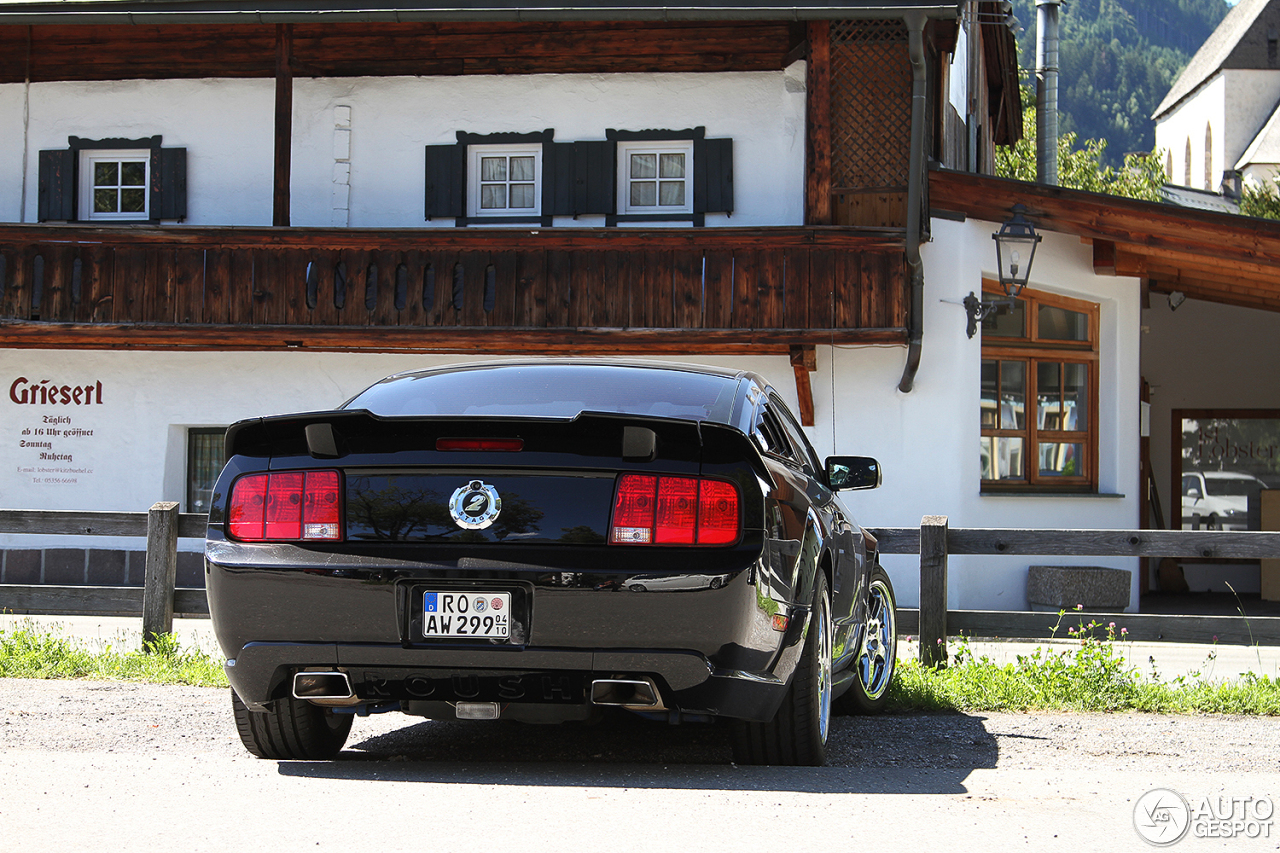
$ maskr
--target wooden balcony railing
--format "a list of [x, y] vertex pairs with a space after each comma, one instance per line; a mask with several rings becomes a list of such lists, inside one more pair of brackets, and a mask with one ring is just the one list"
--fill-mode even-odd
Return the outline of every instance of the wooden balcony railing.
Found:
[[902, 231], [825, 228], [709, 229], [427, 229], [395, 231], [239, 228], [144, 229], [0, 225], [0, 344], [7, 346], [182, 348], [247, 348], [299, 347], [382, 350], [592, 352], [760, 351], [823, 343], [895, 343], [905, 341], [906, 305]]

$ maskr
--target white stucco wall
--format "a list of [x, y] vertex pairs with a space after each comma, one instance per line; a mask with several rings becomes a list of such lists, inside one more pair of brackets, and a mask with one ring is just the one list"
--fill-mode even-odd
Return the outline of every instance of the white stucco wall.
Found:
[[[925, 246], [926, 286], [923, 360], [913, 393], [905, 395], [896, 390], [905, 357], [903, 348], [837, 348], [834, 409], [822, 362], [815, 382], [817, 433], [829, 443], [833, 430], [839, 452], [873, 455], [883, 461], [885, 484], [879, 491], [851, 494], [848, 499], [861, 521], [870, 526], [917, 527], [924, 514], [947, 514], [951, 527], [1066, 528], [1134, 528], [1138, 526], [1139, 375], [1138, 366], [1140, 295], [1137, 279], [1096, 277], [1092, 271], [1090, 249], [1074, 237], [1046, 233], [1035, 258], [1031, 288], [1101, 303], [1099, 417], [1100, 491], [1108, 497], [980, 496], [980, 334], [971, 340], [965, 336], [966, 314], [958, 303], [970, 292], [980, 293], [983, 274], [995, 279], [992, 237], [999, 224], [970, 220], [966, 224], [934, 219], [933, 242]], [[1025, 609], [1026, 568], [1033, 563], [1113, 566], [1134, 572], [1131, 602], [1137, 605], [1137, 560], [1098, 557], [1052, 558], [951, 557], [949, 565], [949, 606], [961, 609]], [[918, 561], [913, 557], [887, 557], [885, 561], [904, 607], [918, 605]]]
[[[420, 78], [295, 80], [291, 215], [294, 226], [445, 227], [453, 220], [424, 221], [424, 146], [456, 141], [456, 130], [483, 133], [555, 129], [557, 141], [603, 139], [605, 128], [632, 130], [706, 127], [708, 136], [734, 139], [735, 214], [708, 214], [707, 225], [795, 225], [803, 222], [804, 64], [799, 62], [786, 72], [702, 74], [473, 76]], [[188, 148], [188, 225], [269, 225], [272, 219], [274, 90], [272, 80], [190, 80], [40, 83], [30, 86], [30, 116], [24, 123], [24, 86], [0, 85], [0, 221], [23, 221], [23, 144], [27, 145], [25, 221], [37, 219], [38, 151], [68, 147], [68, 138], [142, 138], [161, 133], [164, 146]], [[334, 181], [349, 185], [348, 208], [335, 218]], [[603, 217], [558, 220], [557, 225], [603, 225]], [[335, 107], [349, 107], [350, 127], [335, 127]]]
[[[272, 209], [274, 83], [270, 80], [182, 80], [36, 83], [30, 86], [29, 122], [25, 130], [28, 146], [25, 221], [37, 220], [38, 151], [67, 148], [69, 135], [92, 139], [149, 137], [160, 133], [164, 147], [186, 147], [188, 152], [188, 225], [271, 225]], [[0, 169], [0, 216], [5, 221], [20, 220], [16, 202], [22, 185], [11, 178], [21, 176], [22, 86], [6, 86], [0, 100], [0, 126], [19, 129], [16, 141], [0, 142], [0, 157], [7, 168]], [[17, 145], [18, 159], [11, 162], [9, 149]]]
[[[1150, 307], [1142, 312], [1142, 373], [1151, 385], [1151, 445], [1152, 467], [1167, 522], [1176, 525], [1182, 501], [1170, 475], [1174, 409], [1280, 409], [1280, 377], [1272, 367], [1280, 363], [1280, 314], [1188, 299], [1173, 312], [1165, 296], [1152, 293]], [[1259, 575], [1256, 567], [1219, 566], [1208, 568], [1185, 567], [1190, 589], [1227, 591], [1227, 581], [1239, 592], [1259, 592]]]
[[[707, 216], [707, 225], [799, 225], [803, 220], [804, 102], [802, 62], [788, 72], [749, 73], [480, 76], [376, 79], [299, 79], [295, 81], [292, 177], [292, 220], [296, 226], [329, 226], [333, 220], [333, 188], [336, 164], [335, 139], [335, 108], [350, 107], [350, 225], [357, 227], [450, 227], [453, 220], [424, 220], [425, 145], [455, 143], [457, 130], [481, 134], [555, 130], [555, 141], [603, 140], [606, 130], [683, 129], [705, 125], [707, 136], [733, 138], [735, 214]], [[556, 225], [603, 225], [603, 217], [557, 220]]]

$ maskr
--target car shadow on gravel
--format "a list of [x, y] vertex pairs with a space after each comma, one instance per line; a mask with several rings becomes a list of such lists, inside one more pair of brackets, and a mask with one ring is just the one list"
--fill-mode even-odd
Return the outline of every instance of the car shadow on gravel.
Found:
[[332, 762], [279, 762], [279, 773], [289, 776], [370, 781], [411, 781], [464, 784], [789, 791], [819, 793], [965, 793], [964, 780], [974, 769], [995, 767], [998, 754], [996, 739], [986, 730], [984, 717], [953, 713], [837, 718], [832, 721], [828, 768], [749, 767], [733, 765], [729, 724], [668, 726], [621, 713], [593, 725], [534, 726], [510, 723], [421, 722], [352, 743]]

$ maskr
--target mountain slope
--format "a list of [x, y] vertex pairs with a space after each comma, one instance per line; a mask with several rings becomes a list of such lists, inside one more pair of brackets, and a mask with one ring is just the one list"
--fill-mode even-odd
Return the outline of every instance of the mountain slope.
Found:
[[[1064, 0], [1061, 8], [1060, 79], [1059, 104], [1062, 130], [1078, 132], [1080, 139], [1106, 139], [1109, 143], [1105, 157], [1109, 165], [1119, 166], [1126, 152], [1150, 151], [1154, 144], [1154, 124], [1150, 117], [1178, 74], [1230, 9], [1225, 0]], [[1024, 29], [1018, 38], [1020, 66], [1034, 80], [1036, 25], [1035, 0], [1014, 0], [1014, 12]]]

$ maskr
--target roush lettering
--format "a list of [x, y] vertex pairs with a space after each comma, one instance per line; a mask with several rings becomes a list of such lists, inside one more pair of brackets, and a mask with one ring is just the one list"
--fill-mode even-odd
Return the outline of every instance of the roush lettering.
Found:
[[92, 384], [78, 385], [56, 385], [53, 380], [45, 379], [37, 383], [25, 377], [19, 377], [12, 382], [8, 395], [13, 403], [20, 404], [59, 405], [85, 405], [102, 404], [102, 381], [96, 381]]

